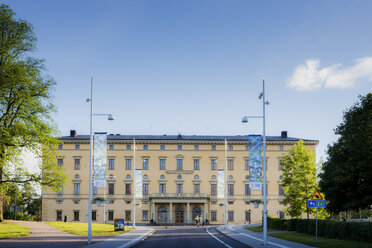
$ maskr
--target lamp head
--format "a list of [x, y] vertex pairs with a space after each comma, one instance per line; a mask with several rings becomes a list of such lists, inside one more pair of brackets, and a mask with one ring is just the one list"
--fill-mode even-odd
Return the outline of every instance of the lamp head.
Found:
[[114, 116], [112, 114], [108, 114], [108, 120], [114, 120]]
[[261, 92], [258, 98], [261, 99], [263, 95], [263, 92]]
[[248, 117], [246, 116], [245, 115], [242, 119], [242, 123], [248, 123]]

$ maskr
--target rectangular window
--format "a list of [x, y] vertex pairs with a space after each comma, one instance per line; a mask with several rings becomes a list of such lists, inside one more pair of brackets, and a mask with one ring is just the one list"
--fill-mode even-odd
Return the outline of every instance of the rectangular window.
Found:
[[56, 220], [58, 221], [62, 221], [62, 210], [57, 210], [56, 213]]
[[80, 195], [80, 183], [74, 183], [74, 195]]
[[110, 195], [114, 195], [114, 183], [109, 183], [108, 186], [108, 194]]
[[194, 150], [199, 150], [199, 145], [194, 145]]
[[217, 203], [217, 201], [211, 201], [212, 206], [213, 205], [216, 205]]
[[75, 159], [74, 162], [74, 169], [76, 170], [80, 170], [80, 159]]
[[234, 170], [234, 160], [232, 159], [228, 159], [228, 170]]
[[59, 191], [57, 193], [57, 198], [62, 198], [63, 196], [63, 186], [61, 186]]
[[234, 194], [234, 184], [228, 184], [228, 194], [229, 196], [233, 196]]
[[127, 195], [131, 195], [132, 190], [131, 189], [131, 183], [126, 183], [125, 186], [125, 194]]
[[96, 210], [93, 210], [92, 213], [92, 220], [95, 221], [97, 220], [97, 214]]
[[160, 150], [165, 150], [165, 145], [160, 145]]
[[182, 150], [182, 145], [178, 145], [177, 148], [177, 150]]
[[284, 219], [285, 217], [285, 213], [283, 211], [279, 211], [279, 217], [280, 219]]
[[194, 159], [194, 170], [199, 170], [199, 159]]
[[182, 170], [183, 168], [183, 160], [181, 159], [177, 159], [177, 170]]
[[143, 159], [143, 170], [148, 170], [149, 168], [149, 160], [147, 159]]
[[126, 210], [125, 213], [125, 219], [126, 221], [130, 221], [131, 219], [131, 211], [130, 210]]
[[[264, 195], [264, 185], [262, 184], [261, 194]], [[266, 183], [266, 195], [268, 195], [268, 187]]]
[[217, 184], [211, 184], [211, 195], [216, 196], [217, 194]]
[[279, 145], [278, 149], [280, 150], [278, 151], [283, 151], [284, 148], [283, 145]]
[[148, 210], [143, 210], [142, 213], [142, 220], [144, 221], [148, 221], [149, 220], [148, 217]]
[[113, 221], [114, 219], [114, 211], [110, 210], [109, 212], [108, 210], [108, 219], [109, 221]]
[[282, 166], [283, 158], [278, 158], [278, 170], [282, 170]]
[[131, 150], [131, 145], [126, 145], [126, 150]]
[[92, 183], [92, 193], [93, 195], [97, 195], [97, 186], [94, 186], [94, 183]]
[[216, 159], [211, 159], [211, 170], [216, 170], [217, 168], [217, 163]]
[[177, 184], [177, 189], [176, 187], [177, 193], [183, 193], [183, 184]]
[[63, 166], [63, 159], [58, 159], [57, 162], [60, 167]]
[[245, 150], [248, 151], [249, 149], [249, 145], [245, 145]]
[[165, 159], [160, 159], [160, 170], [165, 170]]
[[232, 211], [228, 211], [228, 221], [234, 221], [234, 212]]
[[80, 149], [80, 144], [76, 144], [75, 147], [76, 150]]
[[200, 192], [200, 184], [194, 184], [194, 194], [199, 194]]
[[284, 191], [282, 187], [282, 184], [279, 184], [279, 194], [280, 196], [284, 196]]
[[245, 170], [249, 170], [249, 159], [245, 159], [244, 162]]
[[114, 161], [116, 160], [112, 159], [109, 159], [109, 168], [107, 169], [112, 170], [114, 170]]
[[143, 145], [143, 150], [148, 150], [148, 145]]
[[74, 219], [72, 220], [76, 221], [79, 221], [79, 210], [74, 210]]
[[233, 145], [228, 145], [228, 150], [233, 150]]
[[143, 183], [143, 195], [148, 195], [149, 193], [149, 187], [148, 183]]
[[245, 211], [245, 220], [247, 223], [251, 223], [251, 211]]
[[211, 145], [211, 150], [216, 150], [216, 145]]
[[164, 194], [166, 193], [166, 184], [161, 183], [160, 185], [159, 183], [159, 193]]
[[251, 190], [249, 186], [249, 184], [245, 184], [245, 194], [246, 196], [250, 196], [251, 194]]
[[110, 144], [109, 146], [109, 150], [114, 150], [114, 145]]
[[132, 159], [126, 159], [126, 170], [131, 170], [131, 163]]
[[211, 221], [217, 221], [217, 211], [211, 211]]
[[58, 146], [58, 150], [62, 150], [63, 148], [63, 144], [59, 144]]
[[230, 205], [233, 205], [234, 203], [234, 201], [228, 201], [229, 206]]

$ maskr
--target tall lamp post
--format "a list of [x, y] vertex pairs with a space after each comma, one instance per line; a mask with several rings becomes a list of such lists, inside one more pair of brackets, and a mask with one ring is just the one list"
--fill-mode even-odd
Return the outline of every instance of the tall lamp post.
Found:
[[93, 77], [91, 77], [91, 93], [90, 98], [87, 99], [87, 102], [90, 102], [90, 153], [89, 174], [89, 185], [88, 214], [88, 244], [91, 244], [92, 234], [92, 174], [93, 154], [93, 115], [100, 115], [107, 116], [109, 121], [110, 120], [114, 120], [114, 118], [112, 114], [93, 114]]
[[263, 78], [262, 83], [263, 87], [263, 91], [260, 93], [259, 97], [260, 101], [262, 98], [263, 110], [263, 115], [261, 116], [244, 116], [242, 120], [243, 123], [247, 123], [249, 118], [262, 118], [263, 120], [263, 187], [264, 205], [263, 236], [263, 243], [266, 247], [267, 243], [267, 187], [266, 170], [267, 166], [266, 161], [266, 144], [265, 123], [265, 117], [266, 119], [265, 111], [265, 107], [270, 103], [267, 101], [265, 101], [265, 82]]

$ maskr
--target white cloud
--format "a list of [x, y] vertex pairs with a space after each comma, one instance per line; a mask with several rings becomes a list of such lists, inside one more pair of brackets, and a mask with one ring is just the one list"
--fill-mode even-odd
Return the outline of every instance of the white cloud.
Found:
[[367, 80], [372, 81], [372, 57], [366, 57], [355, 60], [355, 65], [349, 67], [343, 68], [341, 64], [337, 64], [321, 69], [318, 68], [320, 64], [320, 60], [316, 59], [311, 59], [306, 61], [304, 65], [297, 66], [293, 74], [288, 83], [288, 87], [293, 88], [297, 90], [304, 91], [309, 91], [316, 90], [322, 87], [328, 88], [332, 88], [343, 89], [350, 88], [354, 86], [358, 80], [363, 79]]

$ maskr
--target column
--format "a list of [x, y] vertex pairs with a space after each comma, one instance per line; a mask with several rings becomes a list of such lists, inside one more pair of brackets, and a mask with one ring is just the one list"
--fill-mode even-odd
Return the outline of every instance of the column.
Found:
[[152, 221], [156, 221], [155, 212], [155, 204], [156, 203], [152, 202], [151, 213], [151, 218], [149, 218], [154, 220]]
[[173, 223], [172, 220], [172, 213], [173, 211], [172, 202], [168, 203], [170, 204], [169, 215], [169, 223], [172, 224]]
[[190, 220], [190, 204], [191, 203], [187, 202], [187, 206], [186, 219], [186, 224], [190, 224], [191, 223]]
[[207, 218], [207, 212], [208, 214], [207, 207], [207, 203], [204, 203], [204, 217], [203, 215], [204, 222]]

